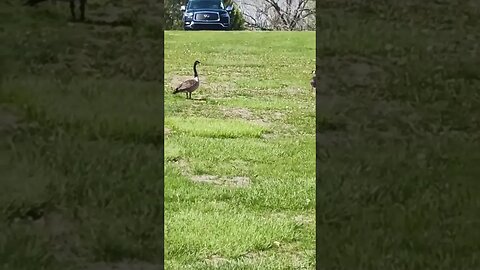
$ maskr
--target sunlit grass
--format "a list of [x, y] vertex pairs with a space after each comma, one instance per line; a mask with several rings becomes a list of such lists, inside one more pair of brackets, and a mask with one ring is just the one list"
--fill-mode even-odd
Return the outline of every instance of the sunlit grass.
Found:
[[[283, 266], [293, 270], [300, 265], [307, 269], [314, 269], [314, 257], [303, 255], [314, 248], [314, 206], [315, 180], [314, 137], [315, 119], [304, 115], [314, 115], [314, 99], [309, 85], [310, 73], [314, 66], [314, 33], [285, 32], [281, 33], [224, 33], [212, 32], [192, 33], [194, 42], [188, 41], [183, 37], [188, 33], [170, 31], [166, 33], [165, 47], [165, 102], [166, 126], [172, 130], [165, 140], [166, 153], [171, 157], [165, 168], [166, 178], [166, 265], [173, 270], [188, 267], [194, 269], [211, 269], [215, 264], [226, 269], [278, 269], [281, 261]], [[191, 95], [202, 100], [187, 100], [182, 96], [171, 95], [172, 80], [178, 76], [191, 76], [191, 64], [197, 59], [201, 61], [198, 70], [200, 77], [200, 88]], [[207, 178], [213, 176], [230, 178], [241, 177], [248, 180], [248, 186], [235, 187], [193, 182], [194, 177]], [[302, 225], [296, 223], [295, 216], [308, 216], [310, 221]], [[309, 126], [308, 137], [301, 131], [304, 126]], [[284, 245], [292, 245], [291, 249], [283, 250]], [[175, 152], [181, 146], [181, 153]]]
[[260, 137], [265, 130], [265, 128], [248, 122], [244, 120], [227, 120], [207, 118], [192, 117], [188, 118], [170, 117], [165, 120], [165, 124], [167, 127], [171, 127], [175, 130], [193, 136], [198, 136], [218, 138], [255, 137]]

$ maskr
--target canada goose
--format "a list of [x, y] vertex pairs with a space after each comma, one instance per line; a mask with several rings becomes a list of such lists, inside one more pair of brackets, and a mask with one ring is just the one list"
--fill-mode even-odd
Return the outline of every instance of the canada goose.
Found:
[[316, 71], [314, 71], [316, 70], [312, 71], [313, 76], [311, 81], [310, 83], [313, 89], [315, 90], [316, 88], [317, 79], [316, 76]]
[[196, 67], [200, 62], [196, 60], [193, 67], [194, 73], [194, 77], [193, 79], [189, 79], [183, 82], [174, 90], [173, 94], [179, 93], [181, 92], [185, 92], [186, 94], [187, 99], [191, 99], [191, 93], [197, 89], [198, 89], [200, 83], [197, 72]]

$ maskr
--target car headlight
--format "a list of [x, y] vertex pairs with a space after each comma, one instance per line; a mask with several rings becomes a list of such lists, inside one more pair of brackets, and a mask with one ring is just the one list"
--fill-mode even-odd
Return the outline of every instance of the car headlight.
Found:
[[221, 13], [220, 16], [223, 17], [229, 17], [228, 13]]
[[188, 19], [193, 18], [194, 13], [192, 12], [187, 12], [186, 14], [185, 12], [185, 17], [190, 18]]

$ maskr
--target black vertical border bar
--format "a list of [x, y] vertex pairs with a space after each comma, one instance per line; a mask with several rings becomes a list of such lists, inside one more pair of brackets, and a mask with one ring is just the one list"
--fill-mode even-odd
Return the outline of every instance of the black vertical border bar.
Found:
[[162, 22], [160, 39], [161, 40], [157, 41], [162, 43], [161, 50], [161, 61], [160, 82], [161, 86], [159, 91], [161, 91], [160, 98], [160, 103], [162, 106], [160, 118], [160, 122], [161, 128], [160, 127], [161, 137], [161, 163], [163, 167], [163, 170], [161, 170], [160, 181], [162, 181], [161, 188], [161, 195], [162, 193], [160, 214], [161, 216], [161, 233], [162, 237], [160, 238], [162, 249], [160, 253], [160, 260], [162, 263], [161, 269], [164, 269], [164, 265], [165, 243], [165, 204], [165, 175], [164, 171], [165, 165], [164, 144], [165, 146], [164, 127], [165, 120], [164, 113], [165, 109], [164, 88], [164, 68], [165, 32], [165, 15], [164, 0], [159, 0], [161, 21]]
[[[318, 139], [319, 141], [318, 132], [318, 121], [314, 121], [316, 122], [315, 130], [316, 144], [316, 163], [315, 161], [316, 167], [316, 197], [315, 201], [316, 201], [315, 209], [316, 227], [315, 231], [316, 255], [316, 269], [321, 269], [320, 264], [318, 251], [322, 248], [319, 241], [319, 237], [318, 227], [319, 221], [318, 219], [320, 210], [318, 197], [319, 193], [319, 187], [318, 183], [320, 179], [319, 178], [319, 171], [320, 161], [318, 157]], [[318, 90], [319, 86], [318, 82], [319, 72], [318, 74], [319, 52], [319, 44], [320, 40], [319, 36], [320, 14], [320, 0], [316, 0], [316, 25], [315, 23], [316, 31], [316, 39], [315, 37], [316, 45], [316, 59], [315, 64], [316, 70], [315, 74], [317, 83], [316, 84], [315, 102], [316, 120], [319, 116], [319, 101]]]

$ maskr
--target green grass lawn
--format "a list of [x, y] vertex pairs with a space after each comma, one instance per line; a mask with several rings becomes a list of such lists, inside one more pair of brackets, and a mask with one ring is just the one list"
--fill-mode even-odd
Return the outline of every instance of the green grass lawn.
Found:
[[479, 170], [480, 158], [480, 73], [478, 69], [478, 46], [480, 38], [480, 6], [475, 1], [343, 1], [327, 0], [318, 2], [317, 59], [321, 79], [317, 107], [318, 134], [317, 209], [318, 264], [324, 269], [480, 269], [480, 234], [478, 229], [480, 208]]
[[[188, 32], [166, 31], [165, 38], [165, 125], [167, 131], [165, 142], [165, 244], [166, 268], [174, 269], [315, 269], [315, 99], [309, 83], [311, 71], [315, 69], [315, 32]], [[172, 91], [183, 78], [193, 77], [192, 64], [199, 59], [200, 88], [192, 94], [193, 100], [187, 100], [183, 94], [173, 95]]]

